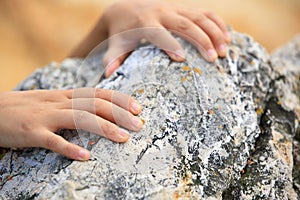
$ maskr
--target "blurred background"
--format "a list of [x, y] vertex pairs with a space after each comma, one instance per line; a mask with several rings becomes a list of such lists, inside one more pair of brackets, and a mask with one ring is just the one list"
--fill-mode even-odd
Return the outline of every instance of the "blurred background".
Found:
[[[0, 0], [0, 92], [11, 90], [37, 68], [45, 65], [52, 61], [60, 62], [68, 55], [90, 30], [96, 22], [105, 8], [116, 1], [113, 0], [20, 0]], [[230, 25], [236, 30], [252, 35], [257, 41], [264, 45], [270, 53], [277, 47], [287, 42], [300, 32], [300, 0], [226, 0], [222, 1], [216, 0], [175, 0], [189, 6], [197, 6], [207, 10], [211, 10], [219, 15]]]

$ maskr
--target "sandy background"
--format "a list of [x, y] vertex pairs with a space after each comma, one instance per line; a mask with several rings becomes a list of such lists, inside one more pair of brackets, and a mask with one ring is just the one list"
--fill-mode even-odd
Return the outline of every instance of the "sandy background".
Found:
[[[7, 91], [12, 89], [35, 69], [45, 65], [52, 61], [60, 61], [65, 58], [68, 54], [80, 41], [89, 31], [102, 13], [103, 9], [115, 1], [103, 0], [6, 0], [0, 0], [0, 92]], [[248, 33], [265, 46], [269, 52], [288, 41], [298, 33], [300, 33], [300, 0], [226, 0], [222, 1], [216, 0], [176, 0], [190, 6], [198, 6], [213, 11], [218, 14], [229, 24], [238, 31]]]

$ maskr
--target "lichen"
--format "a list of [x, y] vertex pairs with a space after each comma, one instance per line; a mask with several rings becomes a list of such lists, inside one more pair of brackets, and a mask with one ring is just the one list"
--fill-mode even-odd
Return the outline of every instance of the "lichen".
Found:
[[227, 57], [218, 59], [215, 63], [207, 63], [191, 45], [178, 38], [187, 53], [187, 59], [184, 63], [173, 62], [160, 50], [151, 45], [142, 47], [133, 52], [117, 72], [108, 79], [102, 79], [96, 76], [101, 57], [92, 57], [85, 60], [67, 60], [60, 64], [52, 64], [35, 72], [17, 88], [18, 90], [39, 89], [62, 89], [91, 86], [117, 90], [132, 95], [143, 105], [143, 112], [139, 115], [145, 123], [142, 132], [131, 134], [131, 138], [126, 144], [118, 144], [86, 132], [81, 132], [62, 130], [60, 134], [72, 142], [84, 146], [86, 141], [87, 148], [91, 150], [92, 158], [89, 162], [73, 162], [47, 150], [37, 149], [29, 149], [22, 151], [9, 151], [0, 162], [1, 198], [29, 197], [51, 199], [171, 199], [297, 199], [299, 195], [299, 145], [300, 141], [299, 114], [299, 73], [298, 69], [300, 45], [288, 45], [293, 51], [279, 51], [270, 58], [263, 48], [249, 36], [233, 32]]

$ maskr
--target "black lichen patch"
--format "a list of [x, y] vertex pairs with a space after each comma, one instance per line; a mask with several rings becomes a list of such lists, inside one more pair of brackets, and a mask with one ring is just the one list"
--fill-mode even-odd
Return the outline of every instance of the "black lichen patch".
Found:
[[292, 111], [287, 111], [281, 106], [279, 101], [276, 97], [272, 97], [269, 101], [267, 106], [269, 106], [267, 108], [270, 112], [269, 116], [271, 117], [274, 122], [272, 123], [275, 124], [276, 124], [276, 128], [278, 129], [283, 133], [285, 133], [295, 136], [295, 124], [296, 116], [294, 112]]
[[[278, 102], [278, 99], [275, 97], [271, 97], [268, 102], [265, 110], [261, 117], [260, 126], [261, 133], [255, 144], [255, 147], [248, 159], [247, 164], [241, 172], [241, 178], [237, 181], [231, 183], [230, 187], [222, 193], [223, 199], [241, 199], [241, 191], [248, 192], [255, 194], [254, 199], [259, 199], [270, 198], [267, 193], [260, 192], [256, 192], [252, 191], [258, 183], [263, 187], [264, 186], [272, 185], [273, 189], [276, 191], [274, 195], [279, 198], [282, 197], [284, 191], [287, 185], [290, 180], [286, 179], [276, 179], [272, 180], [270, 178], [272, 174], [272, 168], [265, 168], [266, 163], [268, 158], [274, 157], [273, 153], [269, 145], [269, 141], [273, 140], [272, 130], [276, 129], [277, 131], [291, 135], [296, 137], [295, 130], [295, 120], [296, 116], [294, 112], [284, 110]], [[300, 175], [299, 166], [298, 170], [295, 164], [294, 167], [294, 171], [293, 176], [295, 181], [295, 177], [299, 177]], [[271, 181], [274, 182], [271, 185]]]
[[176, 170], [178, 174], [176, 175], [182, 180], [184, 180], [188, 178], [188, 177], [190, 173], [193, 177], [191, 180], [193, 181], [188, 184], [190, 186], [200, 185], [201, 183], [200, 177], [201, 175], [201, 169], [203, 166], [201, 167], [202, 161], [198, 158], [200, 157], [194, 157], [193, 161], [188, 159], [184, 156], [182, 156], [181, 159], [179, 166], [174, 167]]

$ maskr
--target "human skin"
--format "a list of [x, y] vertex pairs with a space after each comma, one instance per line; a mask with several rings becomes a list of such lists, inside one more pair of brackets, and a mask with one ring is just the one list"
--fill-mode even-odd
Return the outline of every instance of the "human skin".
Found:
[[[0, 147], [43, 147], [75, 160], [88, 160], [91, 156], [89, 151], [68, 141], [54, 133], [61, 129], [82, 129], [105, 137], [116, 142], [126, 142], [130, 136], [126, 130], [139, 131], [143, 125], [142, 121], [136, 116], [141, 112], [142, 108], [132, 97], [119, 92], [101, 89], [84, 88], [82, 89], [49, 91], [51, 90], [16, 91], [0, 93]], [[107, 9], [89, 34], [70, 56], [75, 57], [85, 57], [100, 43], [109, 38], [108, 49], [104, 57], [103, 62], [106, 67], [106, 76], [111, 75], [121, 64], [130, 53], [139, 43], [141, 39], [145, 39], [162, 49], [175, 61], [184, 61], [185, 53], [180, 45], [174, 38], [169, 31], [179, 35], [193, 43], [206, 60], [212, 62], [219, 56], [225, 56], [230, 38], [223, 20], [213, 13], [195, 9], [188, 9], [181, 5], [156, 0], [124, 0], [118, 2]], [[135, 40], [130, 39], [130, 47], [129, 50], [126, 35], [121, 32], [135, 29], [142, 30], [133, 35]], [[121, 37], [112, 37], [118, 33]], [[126, 52], [121, 55], [115, 53]]]
[[[170, 33], [170, 31], [184, 38], [190, 42], [198, 49], [200, 53], [207, 61], [211, 62], [215, 61], [218, 56], [225, 57], [227, 50], [227, 45], [230, 41], [230, 35], [224, 22], [220, 17], [213, 13], [200, 9], [188, 8], [182, 5], [158, 0], [123, 0], [114, 4], [107, 9], [89, 34], [81, 43], [70, 55], [72, 57], [85, 57], [99, 44], [108, 38], [112, 38], [108, 42], [108, 49], [103, 59], [103, 64], [106, 68], [106, 76], [111, 75], [122, 63], [130, 53], [129, 51], [135, 49], [139, 44], [141, 39], [145, 39], [162, 49], [175, 61], [184, 61], [185, 57], [185, 53], [180, 45]], [[124, 31], [137, 30], [129, 33], [134, 35], [129, 39]], [[119, 34], [119, 37], [111, 37], [116, 35]], [[133, 37], [136, 40], [132, 41]]]
[[130, 137], [128, 131], [116, 125], [115, 123], [129, 130], [137, 131], [141, 129], [143, 124], [139, 118], [135, 116], [141, 112], [141, 107], [132, 97], [116, 91], [100, 89], [84, 88], [79, 89], [58, 91], [39, 90], [16, 92], [6, 92], [0, 94], [0, 132], [0, 146], [5, 147], [41, 147], [49, 149], [68, 157], [77, 160], [86, 160], [90, 158], [90, 153], [83, 148], [69, 142], [54, 132], [64, 128], [71, 129], [82, 129], [105, 137], [116, 142], [126, 142]]

